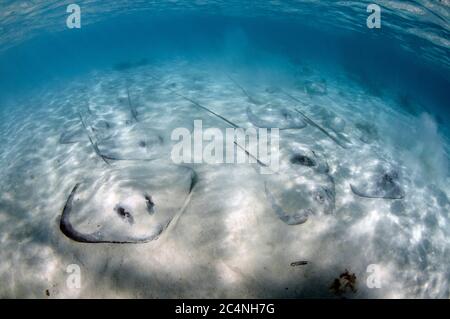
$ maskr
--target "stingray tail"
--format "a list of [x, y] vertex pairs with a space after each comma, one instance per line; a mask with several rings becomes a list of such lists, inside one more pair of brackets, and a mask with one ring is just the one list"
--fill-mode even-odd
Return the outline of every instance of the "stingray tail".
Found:
[[128, 85], [126, 88], [127, 93], [127, 97], [128, 103], [130, 110], [132, 116], [136, 123], [137, 121], [138, 123], [138, 117], [137, 119], [138, 113], [134, 105], [132, 104], [129, 89]]
[[[295, 111], [301, 115], [308, 124], [315, 127], [336, 143], [336, 144], [345, 149], [349, 148], [348, 147], [347, 145], [343, 143], [337, 138], [331, 134], [321, 126], [315, 122], [310, 118], [302, 111], [298, 110], [300, 109], [295, 108]], [[303, 102], [299, 100], [299, 99], [288, 93], [284, 91], [283, 92], [284, 94], [295, 101], [301, 104], [303, 104]], [[341, 136], [339, 136], [344, 138], [345, 140], [349, 142], [345, 137]]]
[[95, 143], [92, 137], [82, 116], [80, 112], [79, 114], [79, 117], [82, 124], [85, 130], [89, 140], [96, 154], [108, 165], [110, 165], [110, 164], [106, 158], [101, 153], [96, 142]]

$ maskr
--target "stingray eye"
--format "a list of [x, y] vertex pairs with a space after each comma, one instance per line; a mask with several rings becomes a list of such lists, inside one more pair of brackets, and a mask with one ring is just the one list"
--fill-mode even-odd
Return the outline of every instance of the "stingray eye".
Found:
[[146, 195], [144, 196], [146, 203], [147, 209], [150, 214], [152, 214], [154, 213], [154, 209], [155, 203], [154, 204], [152, 197], [150, 195]]
[[140, 141], [139, 142], [139, 146], [143, 148], [146, 147], [146, 142], [142, 140]]
[[392, 184], [394, 181], [394, 177], [387, 173], [383, 175], [382, 179], [383, 183], [388, 184]]
[[117, 214], [118, 212], [119, 216], [124, 217], [126, 217], [130, 215], [124, 208], [119, 206], [117, 209]]
[[316, 200], [319, 202], [323, 203], [324, 201], [324, 196], [323, 198], [322, 194], [317, 194], [316, 196]]
[[316, 165], [315, 161], [307, 156], [299, 154], [297, 154], [292, 157], [291, 156], [290, 162], [293, 164], [301, 165], [311, 167]]
[[129, 223], [131, 226], [134, 222], [134, 219], [131, 213], [126, 210], [126, 209], [119, 205], [117, 205], [115, 209], [115, 210], [119, 216], [121, 218], [125, 221]]

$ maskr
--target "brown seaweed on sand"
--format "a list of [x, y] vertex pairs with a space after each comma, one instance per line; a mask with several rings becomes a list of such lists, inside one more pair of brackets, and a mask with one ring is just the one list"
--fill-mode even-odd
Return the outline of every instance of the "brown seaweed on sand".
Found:
[[348, 292], [356, 293], [357, 289], [356, 287], [357, 285], [357, 281], [356, 276], [355, 274], [350, 272], [346, 269], [345, 268], [345, 272], [341, 273], [339, 277], [334, 279], [334, 280], [330, 287], [330, 291], [334, 293], [335, 295], [340, 296]]

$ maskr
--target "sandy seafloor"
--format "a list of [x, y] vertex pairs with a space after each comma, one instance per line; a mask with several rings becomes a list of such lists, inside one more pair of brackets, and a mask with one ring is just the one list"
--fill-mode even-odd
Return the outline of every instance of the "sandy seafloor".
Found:
[[[226, 128], [231, 126], [170, 91], [175, 90], [193, 99], [241, 127], [252, 127], [245, 111], [247, 107], [257, 108], [227, 76], [231, 70], [225, 71], [213, 64], [174, 61], [166, 64], [140, 66], [122, 71], [98, 71], [70, 82], [47, 87], [3, 112], [0, 127], [0, 247], [0, 296], [50, 298], [78, 297], [223, 298], [249, 298], [338, 297], [329, 288], [334, 279], [347, 269], [357, 276], [357, 292], [347, 291], [343, 296], [353, 298], [449, 297], [450, 261], [449, 193], [450, 181], [446, 174], [447, 160], [445, 141], [438, 133], [436, 125], [429, 114], [414, 116], [402, 111], [393, 100], [374, 96], [341, 75], [331, 75], [311, 67], [295, 71], [291, 77], [275, 78], [261, 74], [251, 76], [236, 69], [231, 74], [256, 100], [291, 110], [298, 107], [328, 130], [337, 129], [351, 142], [348, 148], [342, 148], [313, 126], [281, 131], [280, 144], [282, 163], [298, 149], [313, 150], [328, 163], [335, 189], [334, 209], [311, 216], [302, 225], [287, 225], [277, 217], [265, 195], [264, 182], [267, 177], [259, 174], [253, 165], [190, 165], [198, 174], [198, 181], [185, 208], [156, 241], [140, 244], [96, 244], [78, 243], [66, 237], [59, 229], [61, 212], [74, 185], [81, 182], [100, 181], [131, 172], [140, 176], [155, 176], [147, 182], [165, 189], [165, 195], [177, 202], [186, 195], [173, 178], [165, 179], [168, 170], [172, 169], [170, 134], [175, 127], [192, 128], [194, 119], [202, 119], [204, 127]], [[396, 168], [405, 197], [399, 200], [362, 198], [352, 193], [350, 184], [371, 176], [368, 169], [381, 161]], [[110, 161], [110, 167], [95, 153], [78, 120], [81, 111], [90, 127], [97, 127], [96, 138], [105, 138], [104, 149], [110, 147], [130, 157], [146, 155], [157, 160]], [[81, 266], [81, 289], [68, 289], [66, 268], [70, 263]], [[366, 284], [369, 264], [377, 264], [380, 269], [381, 289], [369, 289]], [[327, 94], [321, 95], [306, 92], [303, 83], [326, 78]], [[97, 196], [93, 187], [91, 202], [97, 205], [114, 205], [116, 188], [107, 196]], [[143, 137], [150, 146], [156, 135], [162, 137], [155, 147], [143, 151], [137, 146]], [[137, 112], [137, 122], [133, 117], [127, 103], [127, 85]], [[295, 210], [303, 204], [292, 200], [286, 210]], [[307, 265], [294, 267], [289, 264], [301, 260], [309, 261]], [[68, 143], [60, 143], [65, 132], [69, 135]], [[288, 175], [284, 174], [286, 190], [291, 182]], [[296, 102], [281, 92], [287, 92], [302, 102]], [[281, 195], [285, 191], [280, 185], [274, 192]], [[95, 207], [87, 207], [89, 214], [96, 214]], [[313, 183], [308, 178], [299, 183]]]

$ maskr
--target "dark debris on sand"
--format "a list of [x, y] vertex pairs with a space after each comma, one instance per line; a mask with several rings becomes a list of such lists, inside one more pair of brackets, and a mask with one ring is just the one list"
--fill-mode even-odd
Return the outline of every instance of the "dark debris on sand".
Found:
[[348, 292], [356, 293], [357, 289], [356, 287], [357, 285], [357, 281], [356, 276], [354, 273], [350, 273], [346, 268], [345, 272], [341, 273], [339, 277], [334, 279], [334, 280], [330, 287], [330, 291], [334, 293], [335, 295], [340, 296]]

